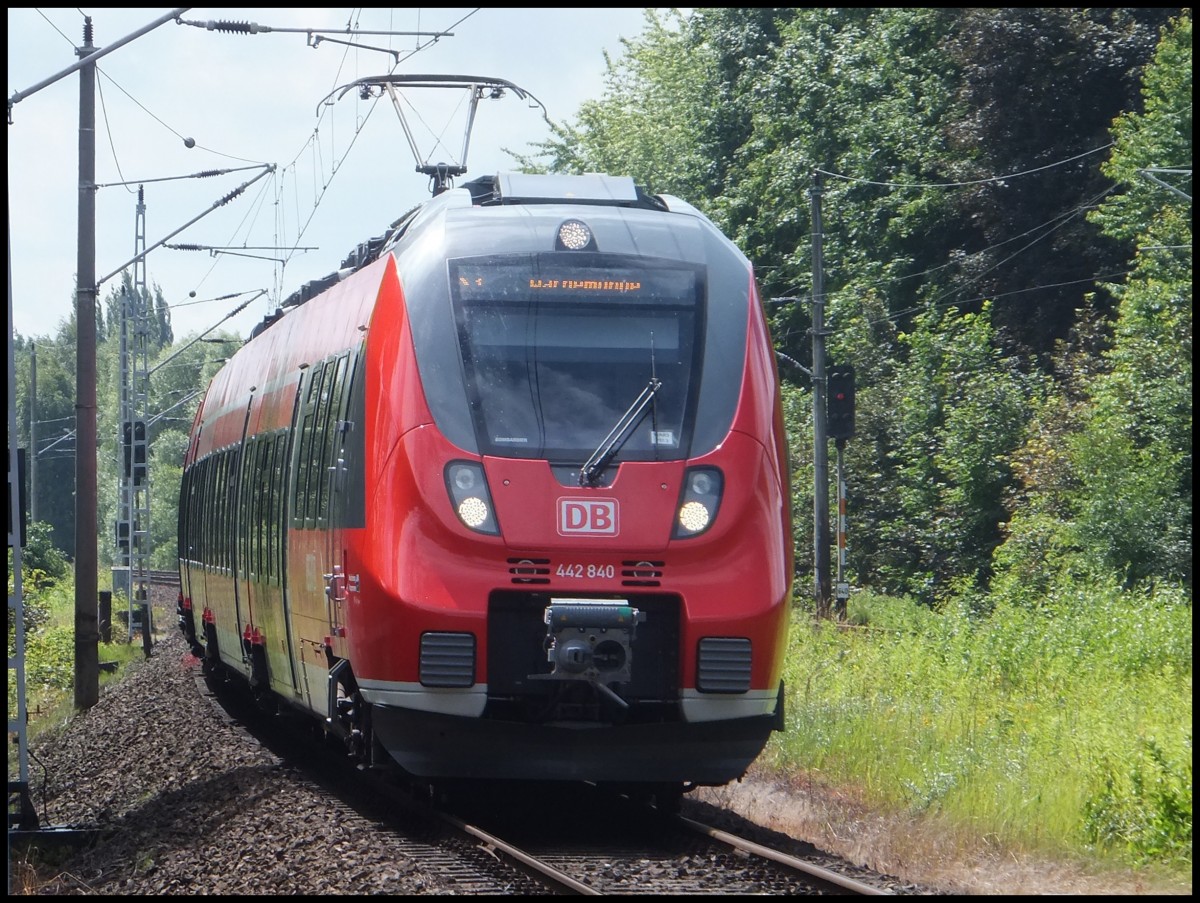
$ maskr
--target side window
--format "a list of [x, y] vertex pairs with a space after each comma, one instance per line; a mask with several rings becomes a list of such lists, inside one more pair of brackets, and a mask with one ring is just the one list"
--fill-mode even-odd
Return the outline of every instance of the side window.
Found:
[[221, 542], [224, 501], [222, 494], [224, 482], [224, 455], [220, 452], [214, 452], [212, 460], [210, 477], [211, 481], [210, 492], [211, 499], [209, 529], [209, 559], [214, 568], [221, 566], [222, 558]]
[[181, 500], [180, 511], [182, 523], [178, 553], [180, 558], [189, 561], [196, 561], [196, 543], [197, 539], [194, 529], [196, 502], [195, 496], [199, 480], [199, 466], [195, 462], [187, 469], [185, 482], [181, 488]]
[[299, 445], [296, 457], [296, 485], [293, 509], [296, 527], [313, 527], [316, 516], [315, 501], [317, 494], [316, 476], [311, 465], [318, 427], [318, 416], [324, 371], [324, 364], [317, 364], [310, 369], [306, 377], [309, 381], [300, 412]]
[[267, 561], [266, 568], [268, 579], [273, 583], [279, 584], [282, 574], [282, 538], [285, 534], [285, 486], [287, 443], [287, 431], [280, 431], [274, 435], [270, 444], [270, 455], [268, 461], [268, 475], [269, 495], [266, 510], [267, 527], [266, 550]]
[[270, 451], [271, 443], [269, 435], [256, 437], [254, 461], [253, 482], [251, 489], [252, 502], [251, 527], [251, 571], [256, 580], [262, 581], [266, 579], [264, 550], [267, 512], [265, 500], [270, 488], [266, 485], [266, 471], [264, 460]]
[[332, 516], [341, 527], [362, 527], [365, 522], [365, 493], [364, 478], [365, 456], [364, 433], [365, 412], [364, 383], [365, 352], [361, 344], [353, 366], [348, 373], [344, 412], [341, 418], [345, 421], [344, 434], [340, 440], [345, 465], [337, 497], [336, 510]]
[[193, 468], [188, 468], [183, 473], [180, 490], [177, 514], [177, 557], [183, 559], [190, 557], [187, 552], [190, 542], [188, 535], [187, 522], [189, 507], [188, 502], [193, 473]]
[[244, 559], [243, 566], [252, 580], [263, 580], [263, 561], [262, 550], [264, 526], [263, 519], [263, 497], [264, 493], [263, 456], [268, 447], [268, 442], [260, 435], [249, 440], [244, 457], [242, 492], [243, 511], [240, 529], [240, 537]]
[[212, 511], [208, 506], [210, 488], [210, 473], [211, 457], [206, 457], [200, 464], [200, 477], [196, 495], [197, 503], [194, 514], [193, 525], [193, 534], [196, 538], [195, 558], [205, 565], [209, 564], [210, 549], [208, 531], [211, 518], [205, 515]]
[[214, 510], [212, 495], [213, 478], [212, 480], [213, 458], [211, 454], [201, 462], [202, 471], [200, 493], [200, 504], [197, 508], [196, 517], [196, 533], [199, 539], [197, 556], [201, 562], [207, 566], [212, 565], [212, 530], [214, 518], [213, 514]]
[[213, 542], [214, 565], [219, 568], [225, 568], [227, 559], [225, 545], [226, 525], [228, 514], [228, 500], [227, 495], [229, 482], [228, 473], [228, 453], [223, 450], [216, 454], [214, 465], [214, 518], [215, 526]]
[[228, 482], [228, 454], [222, 450], [215, 455], [214, 466], [214, 484], [213, 488], [214, 504], [214, 533], [212, 547], [214, 566], [221, 568], [225, 567], [226, 558], [224, 540], [228, 507], [226, 493]]
[[320, 460], [314, 461], [314, 465], [318, 467], [319, 479], [318, 483], [319, 491], [317, 514], [319, 520], [328, 523], [330, 515], [329, 508], [329, 501], [332, 482], [335, 475], [338, 428], [338, 424], [344, 413], [342, 400], [348, 355], [344, 355], [329, 364], [333, 371], [331, 378], [326, 379], [327, 389], [322, 398], [322, 414], [321, 431], [323, 438]]
[[238, 514], [235, 520], [235, 540], [239, 577], [245, 577], [254, 570], [250, 555], [250, 545], [253, 472], [253, 465], [256, 443], [251, 436], [243, 445], [235, 463], [239, 464], [239, 476], [237, 490], [237, 502]]
[[238, 491], [239, 485], [236, 479], [235, 468], [240, 457], [240, 444], [224, 451], [226, 476], [224, 480], [225, 492], [224, 506], [225, 512], [222, 543], [223, 553], [223, 566], [227, 569], [232, 569], [234, 561], [237, 518]]

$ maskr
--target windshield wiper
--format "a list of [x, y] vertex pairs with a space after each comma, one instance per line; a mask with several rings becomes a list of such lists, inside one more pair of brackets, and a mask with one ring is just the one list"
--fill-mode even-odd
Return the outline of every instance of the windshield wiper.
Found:
[[642, 419], [655, 395], [662, 385], [661, 381], [653, 376], [637, 398], [581, 468], [579, 478], [579, 486], [584, 487], [595, 486], [599, 481], [601, 475], [613, 457], [626, 441], [632, 430]]

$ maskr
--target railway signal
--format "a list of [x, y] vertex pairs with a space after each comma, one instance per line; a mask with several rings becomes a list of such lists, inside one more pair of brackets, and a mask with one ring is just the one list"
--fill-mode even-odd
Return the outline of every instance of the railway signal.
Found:
[[855, 430], [855, 379], [853, 365], [831, 365], [828, 374], [827, 413], [827, 433], [829, 438], [840, 440], [853, 437]]

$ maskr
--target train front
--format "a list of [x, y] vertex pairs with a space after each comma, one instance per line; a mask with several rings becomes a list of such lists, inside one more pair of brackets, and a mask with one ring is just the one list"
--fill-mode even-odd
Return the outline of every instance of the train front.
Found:
[[374, 734], [403, 769], [423, 777], [722, 784], [741, 776], [783, 721], [782, 670], [793, 567], [786, 453], [774, 357], [748, 261], [705, 217], [682, 201], [646, 198], [624, 178], [500, 176], [482, 198], [479, 185], [447, 192], [430, 203], [395, 246], [396, 290], [382, 293], [367, 338], [366, 541], [348, 562], [347, 638], [357, 683], [371, 708]]

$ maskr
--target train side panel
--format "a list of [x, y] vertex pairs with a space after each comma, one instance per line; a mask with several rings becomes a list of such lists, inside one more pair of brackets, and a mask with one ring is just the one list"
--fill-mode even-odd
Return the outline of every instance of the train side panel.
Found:
[[[180, 556], [200, 639], [209, 637], [207, 653], [224, 666], [323, 716], [327, 708], [328, 645], [336, 639], [336, 612], [326, 605], [324, 574], [331, 574], [346, 530], [330, 530], [329, 510], [339, 502], [333, 495], [307, 492], [307, 481], [319, 468], [335, 467], [342, 440], [354, 427], [334, 424], [329, 412], [345, 409], [351, 384], [352, 369], [380, 289], [390, 270], [382, 260], [282, 319], [238, 352], [214, 380], [199, 411], [185, 465], [203, 486], [192, 487], [189, 537], [203, 547], [201, 555]], [[309, 446], [304, 445], [305, 416], [309, 416]], [[328, 494], [335, 481], [325, 481]]]

